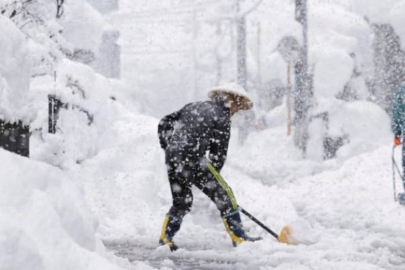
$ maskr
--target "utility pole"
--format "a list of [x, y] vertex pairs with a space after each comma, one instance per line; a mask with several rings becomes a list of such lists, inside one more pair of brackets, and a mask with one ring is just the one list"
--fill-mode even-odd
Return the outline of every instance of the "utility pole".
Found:
[[245, 15], [240, 14], [241, 12], [240, 4], [240, 0], [236, 0], [236, 12], [237, 14], [236, 18], [237, 30], [237, 82], [246, 89], [247, 85], [247, 78], [246, 51], [246, 20]]
[[305, 158], [308, 135], [308, 113], [311, 95], [310, 94], [310, 90], [308, 72], [308, 37], [307, 0], [295, 0], [296, 6], [296, 20], [303, 25], [303, 42], [299, 56], [299, 58], [295, 66], [295, 76], [296, 86], [294, 96], [294, 107], [295, 113], [294, 122], [295, 128], [294, 139], [295, 145], [302, 150]]

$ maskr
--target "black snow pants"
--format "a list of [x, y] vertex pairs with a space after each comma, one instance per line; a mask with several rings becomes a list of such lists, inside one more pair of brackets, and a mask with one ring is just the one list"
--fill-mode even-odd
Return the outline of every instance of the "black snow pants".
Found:
[[196, 186], [214, 202], [222, 217], [223, 217], [235, 210], [230, 196], [220, 182], [216, 179], [207, 166], [208, 162], [205, 156], [204, 157], [197, 159], [192, 154], [188, 154], [182, 151], [176, 151], [172, 152], [169, 148], [166, 152], [166, 163], [173, 201], [172, 205], [168, 214], [181, 222], [183, 218], [191, 209], [193, 201], [192, 185]]

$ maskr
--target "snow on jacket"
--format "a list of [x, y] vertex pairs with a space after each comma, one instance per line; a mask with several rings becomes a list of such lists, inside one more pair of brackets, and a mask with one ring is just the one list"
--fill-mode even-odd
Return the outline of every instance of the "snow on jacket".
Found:
[[[192, 160], [184, 160], [187, 162], [197, 162], [206, 156], [206, 152], [209, 151], [209, 160], [219, 172], [225, 163], [227, 154], [230, 136], [230, 127], [231, 123], [230, 118], [230, 109], [226, 105], [222, 99], [216, 99], [212, 101], [197, 102], [188, 104], [180, 110], [168, 115], [161, 119], [158, 128], [158, 133], [161, 147], [167, 151], [178, 151], [186, 154]], [[183, 157], [185, 155], [178, 155]]]
[[392, 129], [396, 137], [401, 137], [403, 130], [405, 126], [405, 86], [401, 88], [395, 93], [393, 110], [393, 114]]

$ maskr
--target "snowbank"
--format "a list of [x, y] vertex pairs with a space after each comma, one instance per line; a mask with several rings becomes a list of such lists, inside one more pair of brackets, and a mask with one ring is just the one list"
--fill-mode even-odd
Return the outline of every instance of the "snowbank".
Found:
[[[93, 156], [101, 149], [108, 146], [114, 138], [109, 137], [109, 131], [116, 115], [114, 103], [122, 101], [126, 104], [126, 92], [121, 92], [123, 86], [120, 81], [105, 78], [86, 65], [65, 59], [60, 61], [57, 66], [56, 82], [52, 76], [44, 76], [33, 79], [31, 85], [31, 90], [34, 97], [30, 107], [36, 114], [36, 118], [31, 124], [32, 130], [42, 130], [39, 132], [35, 132], [32, 137], [32, 155], [34, 159], [45, 161], [51, 164], [66, 168]], [[56, 95], [64, 104], [69, 104], [68, 109], [61, 109], [57, 124], [58, 133], [54, 134], [48, 134], [48, 94]], [[133, 111], [137, 111], [137, 106], [131, 103]]]
[[[98, 222], [88, 209], [81, 186], [76, 177], [70, 177], [67, 172], [34, 159], [67, 168], [77, 166], [77, 163], [94, 155], [98, 149], [109, 143], [108, 128], [114, 112], [110, 105], [113, 101], [110, 97], [112, 92], [119, 89], [120, 84], [96, 74], [90, 67], [63, 59], [66, 47], [71, 48], [58, 34], [52, 37], [52, 31], [59, 31], [61, 26], [47, 16], [42, 17], [48, 19], [46, 27], [33, 23], [27, 24], [25, 36], [17, 26], [0, 14], [0, 49], [2, 53], [0, 57], [0, 117], [9, 120], [20, 119], [30, 125], [30, 129], [33, 133], [30, 144], [32, 152], [31, 160], [0, 150], [0, 161], [3, 165], [0, 177], [0, 188], [3, 193], [0, 199], [0, 254], [0, 269], [122, 269], [118, 265], [131, 268], [129, 264], [106, 252], [104, 246], [96, 235]], [[68, 110], [62, 110], [58, 123], [59, 132], [55, 135], [47, 133], [48, 127], [48, 94], [56, 94], [65, 103], [70, 103]], [[98, 39], [88, 36], [92, 41], [84, 41], [89, 47], [98, 45]], [[152, 269], [139, 262], [133, 269]], [[102, 26], [92, 24], [91, 34], [98, 35], [96, 30]], [[70, 4], [82, 4], [89, 5], [82, 1], [75, 1]], [[33, 7], [40, 7], [44, 2], [40, 1]], [[52, 75], [56, 69], [56, 82]], [[69, 16], [67, 24], [73, 19]], [[35, 69], [30, 69], [33, 62]], [[82, 26], [81, 30], [90, 28]], [[122, 94], [113, 95], [120, 98]]]
[[97, 223], [90, 213], [84, 200], [82, 191], [78, 188], [77, 181], [69, 178], [60, 170], [51, 166], [25, 158], [0, 150], [0, 161], [2, 165], [0, 180], [0, 188], [3, 194], [0, 198], [0, 211], [1, 215], [0, 232], [0, 269], [117, 269], [121, 269], [112, 264], [105, 258], [106, 254], [100, 240], [95, 235]]
[[84, 163], [77, 173], [85, 185], [87, 198], [92, 202], [93, 209], [102, 223], [101, 232], [108, 235], [133, 235], [144, 234], [148, 227], [154, 212], [158, 210], [159, 200], [156, 196], [164, 185], [162, 169], [158, 161], [161, 157], [155, 130], [157, 123], [155, 119], [140, 115], [131, 114], [124, 108], [116, 104], [117, 113], [115, 121], [110, 127], [110, 137], [115, 140], [109, 146], [104, 148], [98, 155]]

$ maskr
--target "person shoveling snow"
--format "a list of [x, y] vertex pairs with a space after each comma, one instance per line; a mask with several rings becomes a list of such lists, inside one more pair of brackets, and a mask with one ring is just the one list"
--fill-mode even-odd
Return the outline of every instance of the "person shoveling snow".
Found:
[[[239, 209], [232, 192], [225, 182], [218, 179], [212, 174], [213, 170], [219, 172], [224, 165], [227, 155], [231, 125], [231, 117], [240, 110], [248, 110], [253, 107], [253, 103], [243, 88], [236, 84], [230, 84], [225, 86], [213, 88], [209, 93], [210, 101], [191, 103], [186, 105], [182, 109], [162, 118], [158, 127], [158, 133], [161, 147], [165, 150], [165, 155], [169, 181], [171, 188], [173, 203], [165, 218], [159, 242], [162, 245], [167, 244], [171, 250], [176, 250], [177, 246], [173, 243], [173, 238], [180, 229], [184, 216], [190, 211], [193, 202], [192, 185], [196, 186], [214, 202], [219, 211], [226, 229], [231, 238], [234, 246], [245, 241], [256, 241], [262, 239], [258, 237], [251, 237], [246, 234], [242, 224]], [[207, 150], [209, 154], [207, 159], [206, 155]]]

